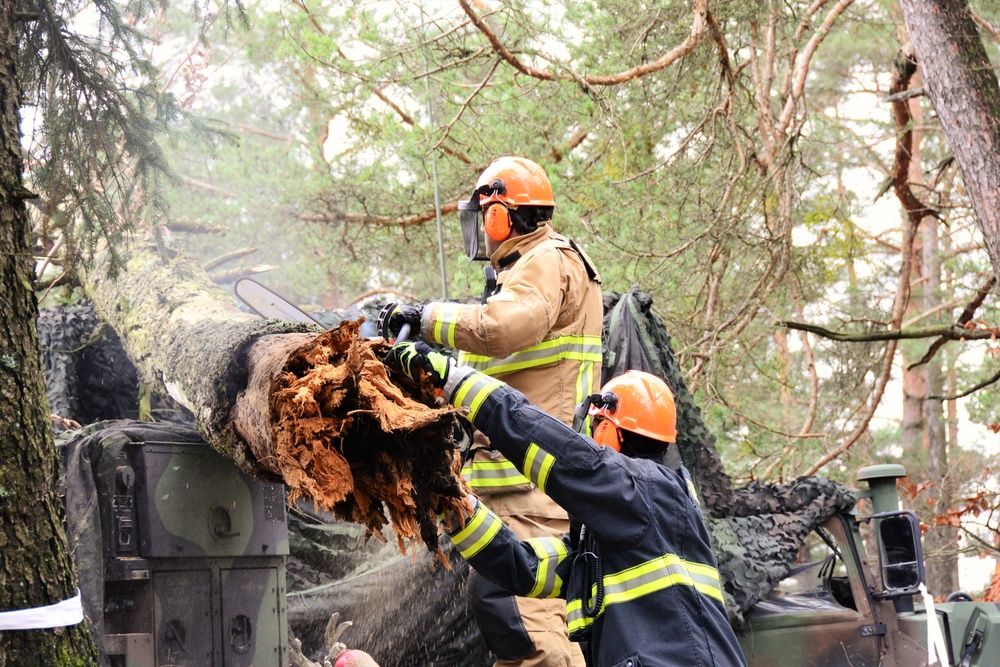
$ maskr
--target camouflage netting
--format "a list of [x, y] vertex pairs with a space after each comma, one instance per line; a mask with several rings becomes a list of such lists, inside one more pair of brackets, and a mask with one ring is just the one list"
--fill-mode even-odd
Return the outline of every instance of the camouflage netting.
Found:
[[[106, 415], [134, 418], [138, 417], [138, 383], [136, 370], [127, 359], [115, 332], [99, 321], [90, 302], [83, 301], [73, 304], [42, 309], [39, 314], [38, 325], [50, 412], [62, 420], [70, 420], [83, 424], [104, 419]], [[63, 430], [63, 421], [54, 423], [57, 431]]]
[[856, 499], [847, 488], [828, 480], [815, 477], [802, 477], [789, 484], [751, 484], [734, 490], [715, 447], [715, 439], [709, 431], [687, 387], [662, 321], [651, 312], [652, 298], [645, 293], [634, 291], [627, 294], [605, 292], [605, 358], [603, 377], [604, 381], [629, 369], [645, 370], [663, 378], [674, 392], [678, 416], [678, 444], [683, 462], [697, 481], [723, 582], [727, 605], [734, 626], [742, 625], [744, 614], [767, 595], [776, 584], [789, 573], [807, 535], [830, 516], [852, 509]]
[[[438, 513], [460, 512], [471, 516], [467, 485], [461, 477], [453, 439], [459, 413], [450, 407], [438, 407], [433, 387], [427, 381], [418, 384], [398, 372], [391, 380], [383, 359], [390, 346], [381, 339], [368, 340], [359, 336], [360, 321], [347, 321], [309, 341], [289, 355], [283, 372], [270, 386], [270, 410], [272, 417], [273, 462], [290, 490], [289, 501], [305, 498], [340, 518], [367, 526], [369, 534], [382, 538], [381, 529], [390, 521], [402, 552], [406, 551], [405, 539], [423, 543], [432, 551], [438, 551]], [[440, 561], [448, 564], [443, 552]]]

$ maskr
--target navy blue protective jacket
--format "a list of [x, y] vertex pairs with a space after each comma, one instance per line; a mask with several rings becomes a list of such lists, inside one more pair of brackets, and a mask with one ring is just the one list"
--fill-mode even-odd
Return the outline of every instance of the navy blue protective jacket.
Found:
[[564, 597], [567, 601], [567, 621], [572, 639], [587, 642], [588, 662], [593, 667], [738, 667], [746, 664], [725, 612], [719, 576], [700, 509], [684, 471], [674, 471], [650, 460], [634, 459], [597, 444], [529, 404], [522, 394], [493, 378], [462, 367], [451, 369], [444, 393], [454, 405], [469, 408], [469, 419], [525, 475], [586, 528], [562, 539], [534, 538], [522, 541], [483, 505], [474, 499], [475, 514], [450, 537], [475, 570], [517, 595], [532, 597]]

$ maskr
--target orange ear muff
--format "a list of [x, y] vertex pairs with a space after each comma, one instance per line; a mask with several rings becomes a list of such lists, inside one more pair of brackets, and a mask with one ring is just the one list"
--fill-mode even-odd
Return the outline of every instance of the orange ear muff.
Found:
[[602, 419], [597, 425], [593, 433], [593, 438], [598, 445], [607, 446], [616, 451], [621, 451], [621, 435], [617, 426], [611, 421], [607, 419]]
[[507, 207], [502, 203], [497, 202], [490, 205], [484, 213], [484, 232], [493, 240], [499, 242], [505, 241], [509, 237], [511, 230], [511, 223]]

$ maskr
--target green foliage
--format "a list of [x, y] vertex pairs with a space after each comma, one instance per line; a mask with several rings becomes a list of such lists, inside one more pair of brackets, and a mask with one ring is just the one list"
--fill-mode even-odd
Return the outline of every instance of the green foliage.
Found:
[[[554, 226], [585, 246], [611, 290], [638, 285], [652, 294], [736, 477], [790, 475], [807, 467], [856, 428], [884, 359], [884, 344], [845, 345], [809, 337], [810, 358], [799, 335], [776, 336], [773, 320], [801, 320], [839, 330], [877, 331], [888, 321], [899, 267], [897, 220], [873, 219], [871, 206], [893, 200], [891, 190], [875, 203], [878, 184], [888, 179], [896, 128], [884, 95], [900, 32], [891, 2], [853, 6], [839, 17], [810, 61], [803, 99], [796, 100], [785, 136], [767, 128], [780, 122], [795, 68], [830, 6], [808, 16], [811, 3], [729, 0], [709, 5], [728, 52], [724, 69], [716, 40], [706, 31], [697, 47], [670, 66], [611, 86], [587, 83], [584, 77], [612, 75], [654, 62], [689, 37], [690, 4], [676, 0], [596, 2], [569, 0], [540, 7], [505, 2], [474, 6], [489, 28], [521, 64], [554, 73], [555, 81], [527, 76], [502, 59], [454, 5], [382, 4], [354, 0], [330, 5], [248, 6], [253, 38], [237, 45], [216, 25], [204, 35], [212, 50], [197, 103], [206, 117], [224, 119], [241, 141], [209, 155], [190, 142], [177, 143], [174, 162], [188, 185], [171, 192], [168, 221], [201, 220], [229, 227], [225, 237], [184, 236], [185, 246], [206, 260], [247, 245], [258, 250], [240, 262], [278, 266], [262, 279], [302, 303], [341, 308], [366, 294], [438, 298], [444, 268], [450, 297], [480, 294], [481, 268], [464, 260], [456, 214], [443, 216], [443, 267], [439, 261], [434, 169], [443, 206], [467, 197], [480, 171], [498, 154], [524, 154], [545, 166], [557, 196]], [[927, 132], [922, 150], [929, 179], [949, 153], [937, 134]], [[961, 253], [945, 263], [958, 279], [984, 267], [984, 255]], [[189, 39], [198, 26], [173, 9], [170, 23]], [[961, 229], [968, 209], [947, 204], [946, 215]], [[774, 27], [773, 60], [768, 61], [767, 26]], [[956, 174], [946, 167], [944, 191]]]
[[[218, 133], [211, 121], [192, 117], [179, 107], [173, 95], [161, 91], [157, 83], [157, 69], [145, 54], [152, 41], [141, 29], [142, 21], [163, 7], [158, 1], [134, 0], [125, 7], [114, 0], [97, 0], [91, 3], [26, 0], [22, 4], [25, 13], [39, 18], [24, 22], [19, 42], [22, 100], [31, 130], [28, 184], [42, 194], [40, 208], [46, 228], [62, 233], [70, 259], [89, 258], [99, 242], [107, 242], [114, 255], [122, 238], [132, 232], [136, 218], [163, 208], [163, 182], [173, 177], [157, 135], [176, 133], [186, 119], [189, 131], [203, 140]], [[117, 271], [119, 261], [111, 262], [111, 272]], [[65, 29], [68, 21], [76, 30]]]

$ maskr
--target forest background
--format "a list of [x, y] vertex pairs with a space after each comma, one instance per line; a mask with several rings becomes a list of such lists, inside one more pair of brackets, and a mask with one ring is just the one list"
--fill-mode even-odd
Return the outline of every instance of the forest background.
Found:
[[[599, 266], [606, 289], [624, 291], [636, 286], [651, 294], [734, 481], [779, 481], [816, 473], [851, 485], [859, 466], [903, 462], [911, 476], [906, 499], [924, 521], [930, 590], [945, 593], [963, 586], [981, 595], [989, 576], [958, 580], [958, 556], [984, 557], [989, 573], [1000, 551], [997, 484], [1000, 366], [993, 270], [960, 173], [917, 72], [906, 72], [908, 38], [898, 3], [891, 0], [579, 1], [508, 3], [467, 0], [305, 2], [161, 7], [132, 26], [151, 39], [138, 42], [154, 69], [132, 72], [182, 111], [157, 127], [164, 153], [151, 156], [166, 176], [120, 189], [117, 212], [139, 233], [185, 249], [202, 260], [221, 285], [250, 274], [300, 303], [337, 310], [375, 299], [412, 301], [478, 295], [482, 288], [481, 266], [464, 259], [456, 209], [492, 157], [508, 154], [529, 156], [547, 169], [556, 194], [555, 228], [579, 242]], [[106, 232], [55, 187], [50, 169], [64, 122], [43, 104], [22, 107], [28, 186], [47, 194], [30, 208], [38, 240], [38, 294], [44, 305], [78, 299], [74, 267]], [[991, 62], [1000, 63], [1000, 7], [989, 0], [970, 0], [971, 13]], [[907, 237], [913, 211], [900, 202], [900, 167], [905, 187], [930, 210]], [[83, 4], [74, 19], [100, 39], [104, 27]], [[969, 339], [944, 343], [935, 333], [960, 321]], [[885, 330], [917, 331], [911, 339], [885, 340]], [[905, 136], [909, 146], [902, 163], [896, 150]]]

